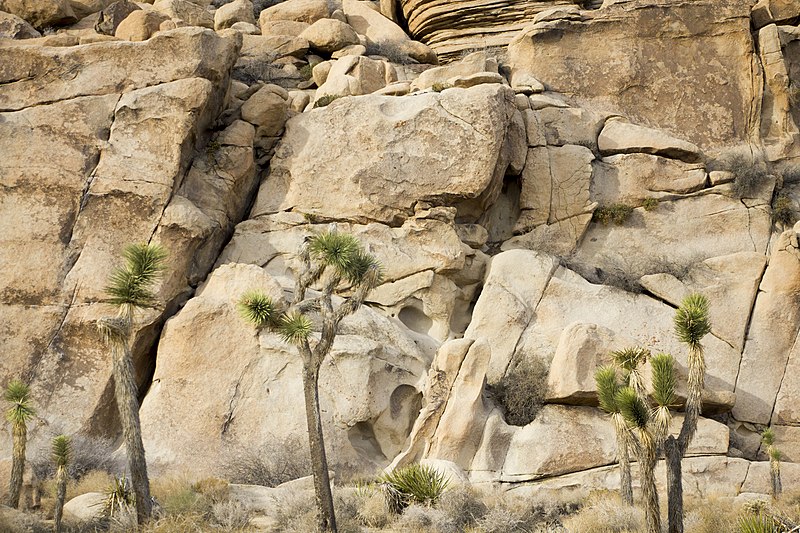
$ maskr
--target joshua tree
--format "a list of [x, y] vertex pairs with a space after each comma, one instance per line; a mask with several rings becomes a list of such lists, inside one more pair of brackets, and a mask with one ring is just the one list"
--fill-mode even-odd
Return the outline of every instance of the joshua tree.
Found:
[[778, 499], [782, 492], [782, 485], [780, 471], [780, 462], [782, 455], [780, 451], [775, 445], [775, 436], [772, 428], [767, 428], [761, 433], [762, 443], [767, 447], [766, 451], [768, 455], [770, 464], [770, 470], [771, 486], [773, 499]]
[[17, 379], [13, 379], [8, 385], [4, 394], [4, 399], [11, 405], [6, 413], [6, 418], [12, 424], [13, 443], [12, 468], [9, 491], [9, 505], [14, 508], [18, 508], [23, 480], [27, 439], [27, 422], [35, 415], [35, 411], [30, 402], [30, 393], [28, 385]]
[[674, 319], [675, 332], [679, 340], [688, 346], [687, 364], [688, 368], [687, 396], [684, 420], [678, 437], [669, 436], [664, 443], [664, 449], [667, 465], [668, 509], [668, 533], [683, 533], [683, 502], [681, 462], [696, 431], [701, 408], [701, 399], [705, 376], [705, 367], [704, 350], [701, 340], [711, 330], [707, 298], [700, 294], [694, 293], [685, 298], [676, 312]]
[[56, 466], [56, 501], [54, 513], [54, 525], [55, 533], [61, 533], [61, 524], [64, 501], [66, 496], [66, 490], [68, 475], [67, 468], [69, 463], [71, 451], [71, 441], [66, 435], [59, 435], [52, 440], [52, 459]]
[[614, 401], [631, 432], [631, 438], [638, 457], [648, 533], [661, 533], [661, 520], [658, 496], [654, 475], [659, 445], [663, 440], [668, 430], [671, 418], [669, 407], [674, 401], [675, 378], [673, 356], [666, 354], [658, 354], [650, 359], [652, 370], [653, 391], [651, 395], [653, 406], [649, 405], [646, 397], [639, 393], [632, 387], [628, 386], [620, 389], [615, 396]]
[[[599, 369], [595, 375], [601, 408], [611, 415], [616, 432], [620, 470], [620, 491], [623, 501], [629, 505], [633, 505], [633, 497], [630, 464], [630, 457], [629, 446], [631, 441], [627, 425], [616, 401], [616, 396], [620, 388], [617, 378], [617, 372], [613, 366], [606, 366]], [[613, 363], [623, 371], [623, 385], [631, 387], [638, 395], [644, 396], [644, 387], [642, 375], [638, 367], [646, 361], [650, 354], [649, 350], [639, 347], [634, 347], [616, 351], [611, 353]]]
[[104, 291], [109, 297], [107, 301], [118, 308], [117, 316], [99, 319], [98, 326], [106, 344], [111, 347], [112, 369], [115, 385], [115, 396], [122, 426], [135, 500], [138, 524], [144, 524], [150, 517], [152, 506], [146, 462], [140, 427], [138, 393], [130, 346], [133, 329], [134, 313], [138, 310], [155, 307], [157, 299], [151, 289], [152, 285], [163, 273], [166, 253], [162, 247], [152, 244], [131, 244], [124, 249], [125, 266], [114, 270]]
[[[297, 253], [301, 267], [297, 275], [293, 299], [286, 311], [279, 310], [277, 304], [262, 292], [250, 291], [240, 299], [238, 306], [242, 316], [259, 330], [272, 330], [281, 335], [284, 341], [296, 346], [303, 365], [302, 373], [310, 452], [318, 513], [318, 530], [322, 532], [337, 531], [319, 407], [318, 381], [321, 364], [329, 353], [341, 320], [358, 309], [371, 289], [380, 283], [381, 267], [374, 257], [367, 253], [352, 235], [338, 233], [335, 229], [310, 237]], [[333, 306], [332, 296], [339, 288], [349, 288], [349, 294], [337, 308]], [[312, 313], [318, 315], [321, 326], [319, 338], [312, 338], [312, 322], [308, 315]], [[305, 296], [311, 286], [319, 281], [321, 288], [319, 295]]]
[[618, 462], [620, 467], [620, 492], [623, 502], [629, 505], [633, 505], [633, 497], [629, 448], [630, 438], [627, 425], [617, 402], [617, 395], [620, 389], [615, 369], [611, 366], [604, 366], [595, 372], [595, 380], [597, 384], [600, 407], [611, 416], [616, 432]]

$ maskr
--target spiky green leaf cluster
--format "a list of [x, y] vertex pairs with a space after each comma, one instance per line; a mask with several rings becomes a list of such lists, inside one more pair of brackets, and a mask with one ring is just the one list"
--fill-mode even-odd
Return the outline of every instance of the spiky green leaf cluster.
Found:
[[415, 463], [404, 467], [396, 469], [389, 473], [382, 475], [378, 481], [388, 486], [387, 495], [391, 495], [395, 501], [388, 502], [397, 506], [402, 509], [412, 503], [431, 505], [436, 503], [448, 485], [448, 481], [443, 474], [429, 466]]
[[619, 412], [619, 408], [616, 397], [619, 391], [619, 384], [617, 378], [616, 370], [612, 366], [608, 365], [600, 368], [596, 371], [594, 376], [598, 392], [599, 403], [602, 410], [610, 414], [614, 414]]
[[700, 343], [703, 337], [710, 332], [711, 328], [709, 320], [709, 303], [706, 297], [698, 293], [693, 293], [685, 298], [676, 312], [674, 319], [675, 332], [680, 341], [688, 345], [693, 349], [700, 348]]
[[268, 328], [273, 326], [278, 323], [279, 314], [275, 304], [271, 298], [261, 291], [257, 290], [251, 290], [244, 294], [239, 300], [237, 304], [237, 309], [242, 317], [257, 328]]
[[737, 524], [738, 533], [777, 533], [780, 531], [777, 526], [773, 517], [766, 513], [759, 513], [755, 514], [745, 514], [739, 517]]
[[312, 236], [308, 244], [308, 250], [312, 258], [335, 270], [338, 276], [346, 280], [353, 285], [359, 285], [364, 282], [368, 282], [372, 288], [379, 283], [381, 277], [380, 265], [376, 259], [365, 251], [357, 239], [352, 235], [335, 231], [328, 231]]
[[123, 252], [125, 263], [123, 267], [117, 268], [112, 272], [105, 291], [108, 296], [108, 302], [121, 307], [140, 308], [153, 307], [156, 302], [156, 296], [152, 291], [152, 284], [160, 278], [165, 268], [165, 262], [167, 254], [163, 247], [155, 244], [136, 243], [126, 246]]
[[649, 358], [650, 352], [645, 348], [636, 346], [638, 347], [631, 347], [616, 351], [611, 352], [613, 362], [627, 373], [633, 372]]
[[761, 433], [761, 439], [763, 443], [767, 446], [772, 446], [775, 441], [775, 435], [773, 429], [768, 427]]
[[66, 467], [70, 461], [71, 451], [71, 439], [64, 434], [54, 437], [52, 441], [51, 454], [53, 461], [57, 467]]
[[643, 400], [632, 387], [624, 387], [618, 391], [616, 398], [616, 402], [622, 415], [628, 425], [635, 428], [645, 429], [650, 419], [650, 410]]
[[675, 389], [676, 385], [675, 366], [675, 359], [669, 354], [660, 353], [650, 359], [652, 371], [652, 382], [653, 388], [652, 397], [655, 403], [659, 406], [668, 407], [673, 405], [675, 401]]
[[28, 385], [18, 379], [14, 379], [8, 384], [4, 394], [4, 400], [11, 405], [6, 412], [6, 419], [13, 424], [24, 424], [36, 414], [35, 409], [32, 407], [30, 399], [30, 390]]
[[307, 316], [299, 312], [283, 315], [276, 329], [286, 343], [298, 345], [308, 339], [312, 331], [312, 322]]
[[783, 456], [781, 451], [777, 448], [771, 445], [768, 449], [768, 454], [771, 461], [775, 461], [776, 462], [781, 461], [781, 460]]

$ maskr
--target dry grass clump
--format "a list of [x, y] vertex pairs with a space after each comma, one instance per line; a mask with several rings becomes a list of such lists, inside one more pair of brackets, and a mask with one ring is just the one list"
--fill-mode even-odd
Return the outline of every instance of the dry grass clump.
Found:
[[311, 469], [307, 443], [300, 434], [282, 439], [269, 439], [265, 445], [257, 449], [241, 449], [231, 455], [224, 462], [218, 474], [232, 483], [258, 485], [274, 487], [289, 481], [310, 475]]
[[715, 533], [736, 530], [736, 517], [738, 509], [731, 498], [709, 498], [701, 499], [693, 498], [686, 500], [684, 526], [686, 531], [701, 533]]
[[488, 508], [481, 496], [473, 487], [465, 485], [458, 485], [444, 492], [439, 501], [437, 507], [450, 517], [455, 527], [462, 531], [468, 527], [473, 526], [487, 514]]
[[455, 526], [453, 521], [444, 511], [425, 505], [414, 504], [407, 507], [390, 528], [389, 531], [399, 533], [459, 533], [460, 530]]
[[524, 426], [533, 421], [543, 405], [547, 387], [547, 379], [550, 366], [537, 356], [530, 356], [522, 359], [509, 369], [499, 383], [492, 388], [495, 397], [504, 410], [507, 423], [518, 426]]
[[618, 494], [606, 493], [599, 493], [591, 496], [579, 512], [563, 521], [565, 528], [569, 531], [574, 531], [584, 533], [637, 533], [645, 530], [644, 512], [641, 508], [628, 506], [624, 504]]
[[605, 206], [601, 206], [596, 209], [593, 214], [593, 220], [602, 224], [607, 225], [612, 222], [616, 225], [623, 225], [630, 217], [633, 213], [634, 207], [623, 203], [615, 203]]
[[714, 169], [728, 170], [734, 174], [734, 180], [732, 186], [732, 191], [736, 198], [752, 198], [769, 179], [769, 169], [762, 153], [752, 151], [749, 146], [730, 149], [718, 157], [710, 166]]

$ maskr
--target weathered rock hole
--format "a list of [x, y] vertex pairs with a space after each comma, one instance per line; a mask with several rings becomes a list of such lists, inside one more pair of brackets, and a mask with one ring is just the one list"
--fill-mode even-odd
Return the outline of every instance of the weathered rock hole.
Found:
[[414, 305], [408, 305], [400, 310], [398, 317], [403, 324], [411, 330], [417, 333], [428, 334], [433, 325], [433, 321], [420, 309]]
[[373, 460], [378, 462], [385, 461], [386, 457], [383, 453], [380, 445], [376, 439], [372, 423], [368, 421], [362, 421], [357, 423], [348, 430], [348, 439], [352, 447], [360, 453]]

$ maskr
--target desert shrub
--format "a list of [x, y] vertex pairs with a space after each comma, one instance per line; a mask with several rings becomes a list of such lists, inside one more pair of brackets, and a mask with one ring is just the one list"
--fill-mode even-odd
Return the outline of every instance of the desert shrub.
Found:
[[740, 533], [780, 533], [772, 517], [765, 513], [751, 514], [747, 513], [740, 516], [737, 521], [737, 528]]
[[226, 531], [234, 531], [242, 529], [248, 526], [250, 519], [250, 511], [240, 502], [227, 500], [215, 503], [211, 506], [209, 520], [211, 524], [220, 528]]
[[415, 504], [407, 507], [399, 518], [394, 524], [390, 531], [409, 533], [458, 533], [461, 531], [455, 526], [446, 513], [438, 509], [423, 505]]
[[[125, 466], [124, 461], [114, 457], [114, 452], [116, 448], [110, 440], [77, 434], [71, 437], [72, 445], [71, 462], [68, 468], [68, 472], [70, 480], [79, 480], [90, 472], [105, 472], [112, 475], [123, 470]], [[55, 469], [51, 457], [50, 443], [53, 437], [61, 433], [51, 429], [33, 446], [29, 456], [29, 462], [33, 473], [36, 479], [43, 481], [54, 477]]]
[[793, 204], [790, 198], [784, 195], [779, 195], [772, 201], [772, 218], [773, 222], [782, 224], [786, 226], [790, 226], [795, 222], [796, 216]]
[[452, 87], [453, 86], [446, 83], [434, 83], [431, 87], [431, 89], [435, 92], [441, 92], [447, 89]]
[[616, 225], [621, 225], [625, 223], [632, 214], [634, 209], [632, 206], [622, 203], [615, 203], [607, 206], [601, 206], [596, 209], [593, 214], [593, 220], [602, 224], [607, 225], [612, 222]]
[[592, 495], [580, 511], [572, 517], [564, 519], [564, 525], [568, 531], [579, 531], [583, 533], [633, 533], [644, 530], [644, 513], [642, 509], [625, 505], [618, 494], [602, 493]]
[[704, 499], [691, 499], [686, 501], [686, 514], [684, 522], [685, 531], [695, 533], [716, 533], [726, 531], [736, 531], [736, 519], [737, 511], [734, 507], [732, 500], [712, 499], [702, 498]]
[[316, 100], [313, 107], [316, 108], [326, 107], [327, 106], [334, 101], [342, 97], [344, 95], [325, 95]]
[[642, 204], [645, 210], [649, 212], [654, 210], [658, 207], [659, 203], [658, 199], [653, 197], [649, 197], [644, 199], [643, 204]]
[[458, 485], [444, 492], [436, 507], [445, 513], [453, 524], [459, 531], [463, 531], [467, 526], [474, 526], [487, 513], [488, 509], [478, 493], [472, 487], [465, 485]]
[[413, 503], [427, 505], [435, 504], [448, 486], [448, 482], [444, 474], [429, 466], [414, 463], [404, 467], [398, 468], [379, 477], [379, 483], [385, 494], [389, 508], [395, 512], [400, 512]]
[[520, 360], [506, 372], [505, 376], [490, 390], [505, 412], [506, 423], [517, 426], [524, 426], [533, 421], [543, 405], [547, 387], [547, 379], [549, 371], [549, 365], [537, 356], [530, 356]]
[[188, 479], [181, 477], [167, 477], [165, 478], [158, 478], [151, 482], [151, 490], [153, 497], [159, 504], [162, 510], [165, 515], [178, 515], [196, 513], [206, 513], [210, 507], [210, 503], [202, 495], [195, 491], [191, 483]]
[[390, 509], [383, 493], [376, 490], [361, 490], [356, 492], [358, 500], [357, 519], [362, 525], [372, 528], [383, 528], [394, 520], [395, 516]]
[[230, 485], [227, 481], [217, 478], [205, 478], [195, 482], [192, 486], [193, 490], [211, 502], [216, 503], [227, 501], [230, 496]]
[[245, 449], [237, 451], [224, 460], [219, 475], [233, 483], [249, 484], [273, 487], [292, 480], [311, 475], [311, 468], [307, 443], [300, 434], [280, 439], [271, 438], [267, 440], [267, 444], [257, 449]]
[[526, 531], [524, 528], [524, 521], [510, 509], [503, 507], [493, 507], [477, 522], [477, 529], [482, 533], [501, 533], [522, 532]]
[[752, 154], [745, 149], [737, 149], [722, 155], [714, 165], [730, 171], [734, 174], [734, 180], [732, 186], [733, 193], [738, 198], [752, 197], [769, 178], [769, 171], [762, 155], [756, 154]]
[[299, 70], [301, 77], [305, 80], [309, 80], [312, 78], [314, 65], [310, 64], [307, 64], [302, 67]]
[[277, 498], [274, 515], [276, 531], [316, 531], [316, 505], [314, 493], [310, 490], [304, 490], [295, 489], [291, 490], [287, 490]]

